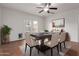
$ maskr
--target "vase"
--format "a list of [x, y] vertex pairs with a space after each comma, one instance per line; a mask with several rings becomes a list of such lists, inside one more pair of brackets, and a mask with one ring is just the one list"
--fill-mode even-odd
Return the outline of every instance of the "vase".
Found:
[[3, 36], [2, 40], [2, 44], [10, 43], [9, 42], [9, 35], [4, 35], [6, 36]]

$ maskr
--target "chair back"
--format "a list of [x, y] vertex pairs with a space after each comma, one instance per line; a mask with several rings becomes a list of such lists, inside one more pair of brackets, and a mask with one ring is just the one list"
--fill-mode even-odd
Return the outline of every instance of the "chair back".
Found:
[[58, 44], [59, 34], [55, 33], [53, 34], [52, 35], [51, 40], [48, 42], [44, 44], [48, 46], [50, 47], [53, 47], [57, 45]]
[[26, 32], [25, 35], [25, 39], [27, 39], [27, 40], [31, 38], [30, 36], [30, 32]]
[[38, 42], [33, 39], [30, 35], [30, 32], [26, 32], [25, 35], [26, 39], [25, 37], [26, 41], [26, 43], [31, 47], [38, 45]]
[[58, 33], [54, 33], [53, 35], [52, 33], [52, 36], [51, 40], [53, 45], [54, 45], [58, 44], [59, 34]]
[[64, 41], [65, 41], [66, 37], [66, 32], [62, 32], [59, 36], [60, 36], [60, 42], [59, 40], [60, 43]]

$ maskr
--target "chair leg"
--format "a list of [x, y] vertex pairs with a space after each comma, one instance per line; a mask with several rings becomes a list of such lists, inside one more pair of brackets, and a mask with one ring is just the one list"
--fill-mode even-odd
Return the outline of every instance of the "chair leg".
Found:
[[57, 44], [57, 50], [59, 55], [59, 46]]
[[26, 54], [27, 47], [27, 43], [25, 46], [25, 52]]
[[46, 54], [46, 52], [43, 53]]
[[64, 41], [64, 48], [66, 48], [66, 45]]
[[39, 55], [39, 51], [38, 49], [38, 53]]
[[60, 51], [62, 51], [61, 42], [60, 44]]
[[30, 47], [30, 57], [32, 52], [32, 47]]
[[51, 57], [53, 54], [53, 48], [51, 48]]

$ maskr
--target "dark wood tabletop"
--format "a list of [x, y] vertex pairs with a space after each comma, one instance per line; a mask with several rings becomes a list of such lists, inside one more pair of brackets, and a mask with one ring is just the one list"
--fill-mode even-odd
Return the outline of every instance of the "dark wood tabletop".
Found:
[[36, 40], [44, 40], [45, 38], [49, 38], [50, 39], [52, 35], [51, 33], [47, 32], [48, 33], [42, 32], [44, 33], [34, 33], [30, 35], [36, 38]]
[[30, 35], [33, 37], [35, 37], [36, 40], [41, 40], [41, 45], [44, 45], [44, 41], [47, 37], [49, 41], [50, 39], [51, 41], [51, 36], [53, 35], [49, 32], [43, 32], [41, 33], [34, 33]]

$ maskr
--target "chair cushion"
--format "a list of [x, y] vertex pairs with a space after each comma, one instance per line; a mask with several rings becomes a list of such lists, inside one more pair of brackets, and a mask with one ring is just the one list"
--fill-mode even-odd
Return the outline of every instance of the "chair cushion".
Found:
[[45, 43], [45, 45], [50, 46], [48, 47], [53, 47], [57, 45], [58, 44], [59, 34], [58, 33], [54, 33], [53, 35], [52, 33], [52, 37], [51, 40]]
[[38, 45], [38, 42], [34, 41], [36, 40], [31, 39], [27, 39], [26, 41], [27, 45], [29, 45], [31, 47]]

